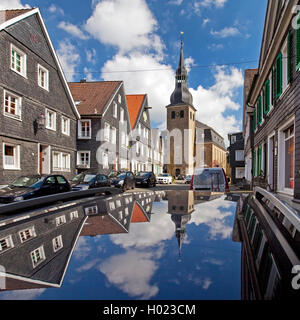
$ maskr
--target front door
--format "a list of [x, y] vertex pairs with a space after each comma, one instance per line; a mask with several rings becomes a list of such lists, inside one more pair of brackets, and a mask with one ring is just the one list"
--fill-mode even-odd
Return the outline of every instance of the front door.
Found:
[[48, 146], [40, 145], [39, 156], [39, 173], [42, 174], [50, 174], [50, 146]]

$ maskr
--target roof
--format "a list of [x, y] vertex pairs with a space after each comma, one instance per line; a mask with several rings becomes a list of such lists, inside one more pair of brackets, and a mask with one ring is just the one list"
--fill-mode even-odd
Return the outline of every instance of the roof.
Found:
[[32, 8], [30, 9], [26, 9], [4, 10], [0, 11], [0, 31], [1, 31], [14, 24], [18, 22], [31, 16], [36, 14], [38, 19], [40, 23], [45, 36], [45, 38], [50, 48], [51, 52], [58, 67], [58, 73], [60, 77], [67, 94], [67, 96], [72, 106], [73, 111], [75, 115], [79, 120], [80, 116], [74, 103], [72, 95], [70, 91], [63, 71], [54, 48], [48, 32], [43, 19], [40, 12], [39, 8]]
[[68, 83], [76, 105], [80, 115], [101, 115], [104, 111], [109, 102], [112, 98], [122, 83], [122, 81], [103, 81], [101, 82], [72, 82]]
[[224, 138], [217, 132], [211, 127], [201, 122], [196, 120], [196, 128], [198, 128], [204, 130], [204, 142], [212, 142], [218, 145], [225, 150], [225, 145]]
[[134, 205], [133, 212], [131, 220], [131, 223], [137, 223], [148, 222], [149, 220], [149, 218], [142, 208], [139, 203], [135, 203]]
[[146, 97], [146, 94], [137, 94], [135, 95], [126, 95], [126, 97], [128, 108], [129, 115], [131, 127], [131, 129], [134, 129], [135, 126], [139, 115], [141, 110], [143, 106], [143, 103]]

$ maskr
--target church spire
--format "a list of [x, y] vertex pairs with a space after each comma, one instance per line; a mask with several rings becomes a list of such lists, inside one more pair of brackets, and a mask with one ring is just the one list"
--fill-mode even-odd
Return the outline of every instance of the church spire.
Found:
[[171, 96], [170, 101], [171, 101], [171, 105], [176, 105], [185, 104], [193, 106], [193, 98], [188, 88], [188, 74], [186, 68], [185, 69], [183, 50], [183, 41], [181, 40], [180, 56], [179, 61], [178, 67], [176, 71], [175, 84], [175, 89]]

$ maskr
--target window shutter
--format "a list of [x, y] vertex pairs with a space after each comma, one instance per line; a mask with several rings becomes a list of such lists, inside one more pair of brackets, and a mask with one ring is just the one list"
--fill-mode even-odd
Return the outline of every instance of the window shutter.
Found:
[[261, 124], [262, 122], [262, 99], [260, 94], [258, 101], [258, 112], [257, 110], [258, 114], [258, 118], [257, 116], [258, 120], [258, 124]]
[[[299, 27], [296, 31], [296, 70], [299, 70], [300, 68], [300, 29]], [[298, 19], [297, 23], [299, 26], [300, 22], [300, 11], [298, 14]]]
[[253, 175], [255, 178], [256, 174], [256, 150], [254, 150], [253, 155]]
[[270, 106], [270, 82], [268, 79], [265, 84], [265, 93], [264, 112], [265, 115], [268, 114]]
[[280, 53], [277, 58], [276, 61], [275, 71], [275, 75], [276, 81], [275, 80], [276, 86], [276, 98], [278, 98], [281, 96], [282, 92], [282, 53]]
[[272, 66], [272, 73], [271, 78], [272, 76], [271, 82], [272, 80], [272, 86], [271, 97], [272, 105], [274, 105], [274, 90], [275, 86], [274, 75], [274, 69]]
[[292, 50], [291, 45], [291, 34], [289, 31], [288, 35], [287, 46], [287, 56], [288, 54], [287, 59], [288, 59], [287, 62], [287, 79], [289, 84], [291, 81], [291, 54]]
[[256, 131], [257, 123], [256, 112], [257, 114], [256, 109], [257, 108], [255, 108], [253, 116], [253, 127], [254, 133]]

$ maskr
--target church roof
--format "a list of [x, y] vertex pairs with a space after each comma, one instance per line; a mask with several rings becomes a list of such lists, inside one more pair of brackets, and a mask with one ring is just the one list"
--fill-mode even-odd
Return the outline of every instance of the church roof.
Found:
[[139, 115], [142, 108], [143, 107], [146, 96], [146, 94], [136, 94], [134, 95], [126, 95], [126, 97], [128, 108], [129, 115], [131, 127], [131, 129], [134, 129], [136, 125], [138, 118]]

